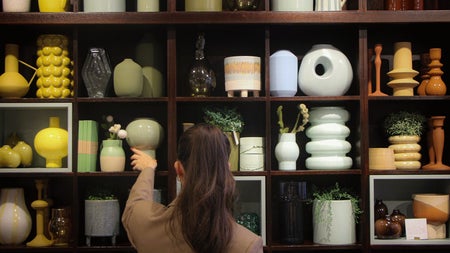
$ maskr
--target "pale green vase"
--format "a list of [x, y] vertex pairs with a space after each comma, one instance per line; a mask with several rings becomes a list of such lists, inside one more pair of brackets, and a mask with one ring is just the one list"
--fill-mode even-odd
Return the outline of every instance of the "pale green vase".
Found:
[[115, 66], [114, 71], [114, 78], [113, 76], [114, 84], [114, 91], [118, 97], [138, 97], [141, 95], [143, 88], [143, 78], [142, 67], [131, 59], [127, 58], [120, 63]]
[[119, 172], [124, 171], [125, 167], [125, 153], [122, 146], [122, 140], [103, 140], [100, 153], [100, 167], [101, 171], [106, 172]]

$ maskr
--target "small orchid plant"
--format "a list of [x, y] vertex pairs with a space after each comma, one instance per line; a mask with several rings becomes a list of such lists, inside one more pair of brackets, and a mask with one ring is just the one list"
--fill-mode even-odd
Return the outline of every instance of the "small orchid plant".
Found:
[[[309, 121], [309, 111], [305, 104], [302, 103], [298, 105], [298, 109], [299, 111], [296, 118], [295, 124], [292, 129], [289, 129], [289, 127], [286, 127], [283, 120], [283, 107], [282, 105], [278, 106], [277, 110], [278, 120], [278, 124], [280, 128], [279, 131], [280, 134], [285, 133], [295, 133], [300, 132], [305, 130], [305, 126]], [[302, 117], [302, 122], [299, 126], [299, 122], [301, 117]]]
[[114, 118], [112, 115], [108, 115], [103, 117], [103, 122], [101, 125], [103, 129], [107, 130], [108, 131], [104, 134], [108, 140], [112, 140], [125, 139], [127, 136], [127, 131], [123, 129], [121, 129], [121, 125], [114, 122]]

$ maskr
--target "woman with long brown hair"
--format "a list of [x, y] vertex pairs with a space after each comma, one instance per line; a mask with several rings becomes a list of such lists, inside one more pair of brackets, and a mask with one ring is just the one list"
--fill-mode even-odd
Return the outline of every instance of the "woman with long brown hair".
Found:
[[189, 128], [180, 138], [178, 143], [177, 158], [174, 164], [175, 169], [182, 186], [178, 196], [167, 207], [153, 201], [154, 176], [157, 163], [152, 157], [132, 147], [134, 153], [131, 157], [133, 169], [141, 171], [132, 189], [123, 214], [122, 221], [132, 245], [136, 248], [139, 253], [149, 252], [156, 253], [171, 252], [220, 253], [263, 252], [262, 238], [235, 222], [232, 214], [232, 210], [235, 199], [235, 182], [229, 167], [228, 159], [230, 152], [230, 145], [228, 139], [221, 130], [214, 126], [202, 123]]

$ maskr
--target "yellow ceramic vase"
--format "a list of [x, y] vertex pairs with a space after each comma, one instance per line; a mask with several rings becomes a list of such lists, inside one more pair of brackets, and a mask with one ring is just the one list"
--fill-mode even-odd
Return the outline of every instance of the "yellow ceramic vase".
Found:
[[7, 98], [19, 98], [25, 96], [29, 89], [29, 83], [19, 72], [19, 60], [18, 62], [19, 46], [16, 44], [5, 44], [5, 71], [0, 77], [0, 97]]
[[68, 39], [65, 35], [51, 34], [46, 34], [44, 35], [40, 35], [37, 40], [37, 44], [38, 48], [37, 53], [38, 58], [36, 64], [38, 68], [37, 73], [38, 78], [36, 83], [37, 87], [36, 96], [39, 98], [65, 98], [73, 96], [73, 76], [72, 69], [73, 63], [69, 57], [68, 44]]
[[38, 5], [40, 13], [41, 12], [65, 12], [67, 8], [68, 4], [69, 1], [65, 0], [38, 0]]
[[41, 130], [37, 133], [34, 139], [34, 145], [35, 149], [38, 154], [46, 159], [46, 168], [62, 168], [62, 159], [68, 155], [68, 131], [59, 127], [59, 117], [49, 117], [49, 127]]

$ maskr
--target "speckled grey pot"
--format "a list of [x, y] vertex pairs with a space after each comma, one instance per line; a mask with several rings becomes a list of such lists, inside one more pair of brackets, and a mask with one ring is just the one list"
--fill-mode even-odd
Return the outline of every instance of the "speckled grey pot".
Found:
[[119, 234], [120, 216], [120, 209], [118, 200], [85, 200], [85, 230], [86, 242], [87, 246], [90, 246], [91, 237], [112, 237], [112, 245], [115, 245], [115, 237]]

